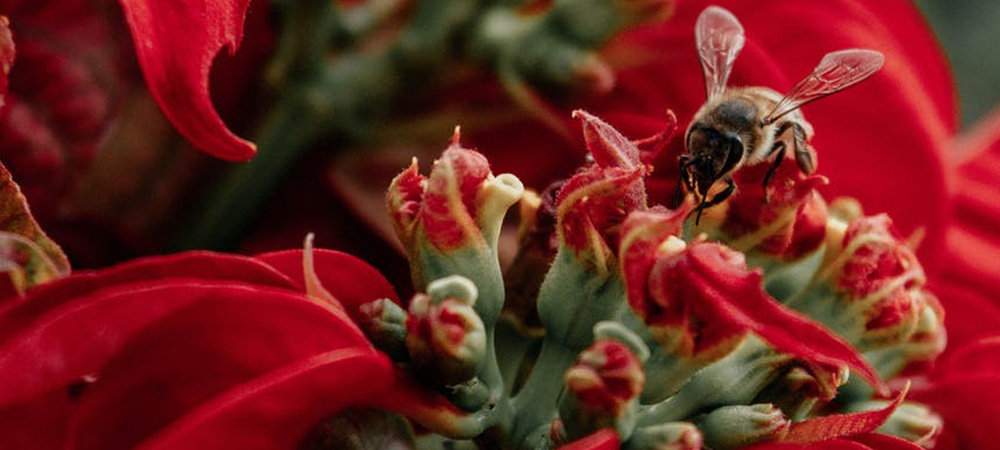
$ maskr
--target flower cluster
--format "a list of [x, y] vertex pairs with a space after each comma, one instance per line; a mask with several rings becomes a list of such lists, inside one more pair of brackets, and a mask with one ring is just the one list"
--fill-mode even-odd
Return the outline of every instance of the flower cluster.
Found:
[[[33, 440], [43, 427], [55, 427], [48, 437], [87, 446], [176, 445], [203, 446], [227, 437], [227, 430], [259, 414], [267, 422], [239, 440], [293, 446], [296, 439], [338, 442], [344, 432], [366, 440], [388, 428], [392, 439], [424, 447], [464, 441], [507, 448], [598, 447], [619, 443], [623, 448], [730, 448], [846, 441], [933, 442], [934, 425], [917, 435], [904, 425], [916, 413], [937, 424], [933, 410], [906, 400], [906, 389], [892, 393], [885, 383], [911, 363], [932, 360], [943, 348], [941, 309], [926, 292], [919, 262], [882, 217], [825, 215], [825, 239], [783, 231], [798, 222], [774, 217], [798, 216], [813, 195], [775, 196], [757, 209], [790, 213], [741, 215], [741, 202], [762, 202], [761, 196], [736, 194], [697, 227], [690, 201], [674, 210], [648, 205], [644, 181], [653, 168], [644, 160], [646, 140], [632, 141], [595, 116], [578, 111], [592, 160], [557, 188], [553, 208], [543, 208], [528, 195], [523, 220], [535, 224], [554, 211], [556, 224], [547, 231], [557, 246], [546, 258], [545, 276], [503, 277], [496, 248], [506, 210], [525, 195], [514, 175], [493, 175], [485, 156], [461, 146], [457, 133], [427, 178], [419, 173], [417, 160], [393, 181], [385, 203], [408, 253], [416, 294], [404, 303], [378, 271], [343, 253], [312, 250], [311, 238], [303, 251], [270, 253], [251, 258], [198, 252], [134, 262], [94, 274], [79, 273], [38, 288], [4, 308], [3, 409], [15, 439]], [[518, 332], [529, 318], [501, 314], [507, 285], [540, 280], [535, 303], [542, 335]], [[798, 249], [791, 256], [770, 245], [749, 246], [745, 254], [729, 245], [764, 229], [781, 236], [807, 236], [811, 244], [779, 246]], [[359, 406], [400, 414], [410, 422], [383, 415], [362, 415], [363, 429], [332, 425]], [[727, 223], [763, 216], [755, 232], [733, 233]], [[774, 184], [797, 190], [814, 183], [780, 173]], [[282, 411], [292, 407], [309, 410], [292, 426]], [[31, 411], [64, 411], [42, 423]], [[81, 347], [78, 332], [100, 330]], [[158, 360], [165, 352], [179, 352], [187, 357]], [[242, 352], [230, 352], [232, 340], [241, 341]], [[327, 425], [317, 431], [307, 427], [324, 419]], [[752, 267], [748, 255], [756, 255], [763, 266]], [[171, 388], [156, 392], [157, 378]], [[424, 431], [414, 438], [408, 422]], [[127, 401], [141, 394], [142, 404]]]

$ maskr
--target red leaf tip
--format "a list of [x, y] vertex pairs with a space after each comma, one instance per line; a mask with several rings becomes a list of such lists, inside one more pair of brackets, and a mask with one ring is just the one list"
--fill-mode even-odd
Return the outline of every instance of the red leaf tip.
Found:
[[230, 0], [223, 3], [205, 0], [178, 2], [167, 2], [144, 0], [120, 0], [134, 41], [137, 56], [151, 93], [171, 123], [196, 147], [219, 158], [231, 161], [246, 161], [257, 152], [254, 144], [235, 135], [224, 123], [213, 106], [209, 93], [208, 78], [212, 62], [223, 46], [235, 51], [242, 37], [244, 19], [251, 0]]

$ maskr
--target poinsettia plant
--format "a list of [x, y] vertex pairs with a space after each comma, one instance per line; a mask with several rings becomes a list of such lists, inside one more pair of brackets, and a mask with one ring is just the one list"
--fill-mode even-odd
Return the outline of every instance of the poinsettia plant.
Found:
[[[641, 159], [647, 140], [633, 142], [595, 116], [579, 111], [592, 161], [559, 186], [552, 208], [543, 208], [512, 174], [493, 175], [485, 156], [462, 146], [458, 131], [427, 177], [411, 165], [389, 185], [387, 207], [409, 259], [416, 294], [403, 302], [383, 275], [362, 261], [337, 251], [313, 251], [310, 236], [303, 249], [247, 257], [199, 252], [139, 260], [94, 273], [81, 272], [46, 284], [3, 303], [0, 413], [8, 446], [95, 448], [296, 448], [381, 448], [448, 448], [459, 445], [511, 448], [758, 448], [841, 444], [887, 448], [918, 448], [913, 443], [932, 443], [940, 423], [935, 413], [906, 401], [907, 387], [893, 393], [885, 382], [913, 364], [931, 360], [943, 349], [942, 311], [922, 279], [892, 269], [902, 263], [921, 274], [918, 262], [884, 217], [820, 214], [826, 237], [817, 241], [808, 233], [792, 237], [794, 254], [764, 244], [739, 251], [730, 246], [739, 239], [708, 231], [715, 227], [712, 216], [696, 227], [690, 203], [673, 210], [649, 205], [644, 183], [652, 168]], [[504, 277], [497, 256], [498, 236], [507, 209], [519, 201], [524, 223], [555, 220], [545, 237], [558, 243], [551, 253], [533, 255], [547, 262], [544, 277]], [[544, 335], [520, 333], [531, 317], [504, 310], [506, 288], [540, 280], [535, 306]], [[802, 177], [780, 171], [774, 186], [801, 183]], [[733, 196], [727, 209], [735, 212], [740, 201], [760, 202], [758, 195]], [[747, 265], [754, 256], [772, 260], [766, 270]], [[772, 237], [784, 233], [779, 227], [767, 227]]]

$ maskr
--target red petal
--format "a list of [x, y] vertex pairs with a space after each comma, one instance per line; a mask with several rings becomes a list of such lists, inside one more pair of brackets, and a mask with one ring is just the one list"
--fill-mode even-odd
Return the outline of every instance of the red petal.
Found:
[[686, 203], [674, 211], [659, 207], [644, 211], [634, 211], [626, 218], [621, 231], [622, 241], [619, 247], [619, 258], [628, 301], [633, 310], [643, 318], [651, 306], [647, 288], [650, 272], [656, 260], [657, 248], [671, 236], [679, 236], [685, 219], [691, 210], [691, 203]]
[[[331, 313], [329, 309], [302, 296], [274, 290], [259, 290], [241, 286], [180, 285], [158, 287], [142, 292], [130, 292], [93, 302], [78, 314], [68, 313], [62, 323], [40, 323], [52, 337], [63, 341], [36, 354], [43, 358], [80, 358], [64, 353], [75, 349], [65, 341], [71, 336], [88, 350], [98, 347], [103, 353], [70, 367], [64, 375], [83, 367], [97, 373], [97, 381], [86, 387], [71, 417], [70, 440], [82, 449], [131, 448], [201, 405], [252, 380], [290, 364], [334, 350], [354, 348], [373, 353], [365, 338], [348, 322]], [[159, 306], [183, 301], [187, 305], [156, 318], [144, 313]], [[104, 341], [82, 339], [80, 329], [103, 330]], [[124, 320], [101, 319], [99, 312], [116, 315]], [[121, 322], [146, 322], [141, 328]], [[36, 362], [28, 360], [22, 367], [32, 367]], [[89, 313], [91, 320], [75, 320]]]
[[905, 390], [898, 395], [894, 401], [882, 409], [848, 414], [838, 414], [814, 418], [793, 424], [790, 428], [785, 441], [796, 443], [813, 443], [846, 437], [850, 437], [873, 432], [886, 421], [902, 401], [906, 394]]
[[66, 437], [66, 423], [70, 408], [70, 399], [68, 394], [61, 390], [55, 390], [20, 404], [0, 408], [0, 448], [9, 449], [63, 450]]
[[426, 182], [426, 188], [419, 215], [427, 240], [441, 251], [445, 251], [480, 242], [484, 239], [477, 223], [478, 196], [482, 189], [483, 184], [491, 174], [489, 162], [482, 154], [460, 146], [458, 130], [456, 130], [451, 144], [436, 161]]
[[237, 281], [263, 287], [267, 286], [292, 290], [302, 289], [287, 277], [264, 263], [248, 257], [200, 251], [192, 251], [178, 254], [134, 260], [108, 269], [92, 272], [77, 272], [71, 276], [37, 287], [17, 302], [5, 304], [0, 310], [0, 342], [29, 324], [38, 317], [59, 305], [103, 289], [119, 285], [143, 282], [164, 282], [168, 280]]
[[581, 120], [585, 142], [588, 151], [593, 157], [597, 165], [603, 168], [616, 167], [627, 169], [633, 169], [641, 163], [639, 149], [628, 139], [617, 130], [602, 120], [582, 110], [573, 111], [573, 117]]
[[934, 371], [935, 379], [947, 379], [967, 375], [995, 375], [1000, 376], [1000, 336], [995, 335], [963, 346], [954, 351], [946, 358], [939, 362]]
[[936, 383], [923, 390], [914, 392], [913, 399], [927, 404], [945, 420], [944, 431], [946, 437], [957, 442], [956, 448], [971, 449], [994, 447], [997, 440], [997, 419], [1000, 415], [1000, 376], [994, 374], [986, 375], [977, 375], [972, 374], [965, 376], [956, 376], [945, 381]]
[[613, 429], [607, 428], [598, 431], [588, 436], [572, 442], [566, 445], [559, 447], [560, 450], [618, 450], [620, 447], [620, 440], [616, 432]]
[[629, 212], [645, 209], [645, 193], [642, 187], [643, 170], [636, 168], [632, 170], [615, 167], [603, 168], [592, 166], [586, 170], [576, 174], [560, 189], [556, 199], [559, 236], [562, 243], [579, 255], [588, 251], [602, 254], [609, 253], [606, 258], [618, 248], [619, 229]]
[[[253, 326], [259, 336], [269, 327], [289, 327], [301, 333], [321, 333], [302, 337], [304, 344], [315, 345], [322, 341], [348, 343], [359, 346], [368, 346], [367, 342], [354, 325], [343, 321], [326, 307], [294, 293], [234, 284], [211, 284], [203, 282], [177, 282], [127, 285], [101, 291], [54, 308], [5, 342], [0, 360], [0, 405], [7, 405], [21, 401], [48, 390], [72, 384], [84, 377], [99, 372], [109, 360], [140, 333], [159, 322], [188, 310], [210, 314], [234, 316], [233, 312], [238, 310], [240, 319], [255, 317], [260, 321]], [[189, 332], [164, 337], [164, 343], [173, 345]], [[164, 360], [150, 360], [149, 365], [161, 368], [170, 358], [162, 356]], [[260, 351], [243, 344], [231, 343], [248, 352]], [[292, 318], [299, 321], [291, 326]]]
[[960, 347], [970, 342], [996, 334], [997, 326], [1000, 322], [1000, 306], [995, 301], [995, 295], [992, 291], [986, 292], [963, 283], [962, 278], [958, 277], [942, 276], [932, 281], [939, 281], [939, 286], [933, 289], [945, 309], [945, 328], [947, 332], [948, 350]]
[[880, 450], [923, 450], [920, 446], [911, 442], [892, 436], [875, 433], [863, 434], [850, 438], [855, 441], [863, 444], [873, 449]]
[[[1000, 268], [992, 262], [1000, 260], [1000, 239], [995, 231], [1000, 227], [1000, 162], [1000, 112], [994, 114], [975, 132], [977, 137], [966, 137], [968, 144], [979, 148], [961, 149], [974, 153], [975, 157], [961, 166], [955, 179], [956, 194], [954, 198], [953, 226], [948, 235], [948, 242], [951, 253], [940, 265], [946, 269], [938, 280], [941, 301], [948, 312], [949, 331], [954, 330], [957, 339], [974, 334], [991, 333], [995, 330], [995, 323], [991, 326], [979, 312], [992, 316], [999, 314], [1000, 302], [996, 297], [996, 287], [1000, 282]], [[975, 310], [960, 310], [960, 305], [979, 304]]]
[[528, 118], [520, 118], [519, 120], [499, 126], [494, 125], [483, 129], [463, 126], [463, 133], [467, 140], [488, 157], [494, 173], [513, 173], [526, 185], [541, 191], [549, 184], [570, 174], [584, 162], [583, 153], [584, 145], [580, 135], [574, 133], [571, 142], [551, 130]]
[[[315, 249], [314, 256], [316, 273], [323, 286], [338, 300], [342, 303], [353, 320], [358, 323], [358, 306], [379, 299], [387, 298], [400, 305], [400, 301], [393, 287], [379, 271], [360, 259], [346, 253], [331, 250]], [[257, 255], [255, 258], [272, 266], [300, 284], [304, 285], [302, 260], [303, 256], [302, 250], [285, 250]]]
[[989, 114], [980, 119], [970, 128], [963, 131], [953, 139], [947, 154], [950, 158], [950, 162], [955, 166], [967, 165], [973, 160], [988, 152], [995, 153], [1000, 151], [1000, 107], [996, 107]]
[[825, 441], [806, 444], [785, 442], [772, 442], [760, 444], [745, 448], [742, 450], [873, 450], [872, 448], [854, 441], [843, 439], [834, 439]]
[[120, 0], [133, 38], [139, 61], [151, 92], [168, 118], [193, 145], [219, 158], [236, 161], [249, 159], [256, 151], [254, 144], [238, 137], [229, 130], [213, 107], [208, 88], [208, 78], [211, 64], [217, 53], [225, 46], [234, 52], [242, 37], [244, 18], [251, 0], [200, 0], [177, 2], [167, 2], [152, 0]]
[[813, 362], [829, 365], [845, 364], [879, 389], [886, 390], [885, 385], [874, 371], [851, 346], [819, 324], [784, 306], [772, 298], [763, 290], [760, 270], [744, 275], [720, 272], [721, 268], [731, 267], [732, 263], [722, 260], [723, 256], [713, 244], [694, 244], [689, 249], [692, 263], [698, 265], [701, 273], [718, 273], [712, 282], [704, 282], [706, 306], [713, 309], [714, 313], [708, 316], [722, 318], [752, 330], [777, 349]]
[[318, 355], [275, 370], [244, 384], [235, 386], [202, 405], [142, 444], [146, 449], [234, 448], [267, 450], [278, 448], [295, 448], [312, 425], [346, 408], [368, 406], [367, 400], [383, 391], [388, 386], [392, 369], [388, 360], [383, 356], [359, 348], [348, 348]]

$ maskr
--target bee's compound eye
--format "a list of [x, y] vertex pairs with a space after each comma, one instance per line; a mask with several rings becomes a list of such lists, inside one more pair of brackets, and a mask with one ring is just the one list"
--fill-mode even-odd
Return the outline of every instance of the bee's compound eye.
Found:
[[719, 170], [719, 174], [727, 172], [735, 167], [742, 160], [745, 150], [742, 140], [737, 134], [731, 133], [727, 133], [725, 137], [726, 145], [726, 155], [724, 162]]
[[705, 149], [708, 145], [709, 138], [706, 133], [708, 129], [696, 126], [690, 130], [687, 136], [686, 142], [688, 150], [692, 153], [696, 153], [700, 150]]
[[716, 129], [703, 125], [695, 125], [688, 134], [687, 141], [688, 148], [692, 154], [705, 153], [710, 154], [724, 148], [723, 142], [724, 138]]

